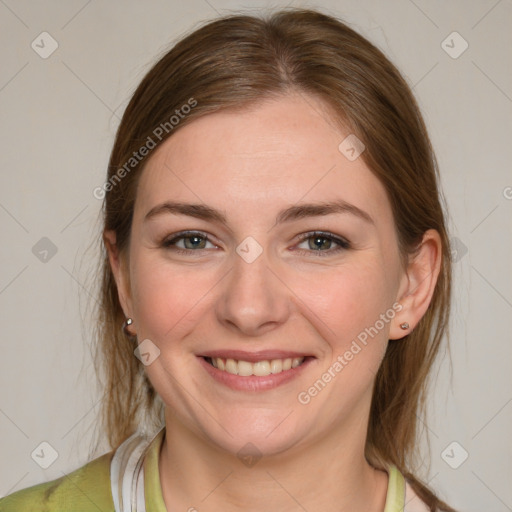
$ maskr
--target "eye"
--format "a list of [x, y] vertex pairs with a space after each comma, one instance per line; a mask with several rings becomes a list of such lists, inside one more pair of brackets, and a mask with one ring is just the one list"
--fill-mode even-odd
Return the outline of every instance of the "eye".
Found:
[[[217, 248], [209, 240], [206, 234], [199, 232], [182, 232], [176, 234], [170, 238], [167, 239], [162, 242], [162, 246], [180, 253], [188, 253], [211, 248]], [[208, 243], [213, 247], [206, 247]]]
[[[305, 255], [326, 256], [346, 250], [351, 247], [348, 241], [331, 233], [330, 232], [316, 232], [305, 233], [299, 236], [301, 241], [295, 250]], [[161, 243], [162, 247], [166, 248], [181, 254], [185, 254], [189, 255], [193, 252], [200, 253], [204, 250], [218, 248], [209, 239], [206, 233], [189, 231], [177, 233], [166, 239]], [[300, 245], [306, 245], [306, 247], [301, 248]], [[206, 246], [210, 243], [210, 247]]]
[[[326, 256], [346, 250], [350, 248], [350, 244], [347, 240], [327, 232], [314, 232], [307, 233], [300, 235], [301, 243], [297, 246], [303, 254], [308, 254], [315, 253], [315, 256]], [[300, 245], [306, 245], [305, 251], [304, 248], [300, 248]]]

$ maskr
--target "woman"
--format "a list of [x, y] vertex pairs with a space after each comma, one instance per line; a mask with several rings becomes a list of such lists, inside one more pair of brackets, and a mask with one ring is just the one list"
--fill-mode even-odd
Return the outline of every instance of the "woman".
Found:
[[289, 9], [265, 18], [230, 16], [207, 24], [179, 42], [147, 73], [124, 113], [112, 151], [106, 183], [94, 192], [104, 199], [104, 258], [99, 330], [99, 361], [107, 377], [103, 411], [104, 425], [113, 451], [58, 480], [23, 490], [0, 501], [0, 510], [224, 510], [279, 510], [396, 511], [453, 510], [412, 474], [416, 443], [416, 418], [424, 403], [426, 382], [448, 323], [451, 275], [449, 245], [439, 195], [437, 169], [426, 128], [410, 90], [394, 66], [373, 45], [338, 20], [314, 11]]

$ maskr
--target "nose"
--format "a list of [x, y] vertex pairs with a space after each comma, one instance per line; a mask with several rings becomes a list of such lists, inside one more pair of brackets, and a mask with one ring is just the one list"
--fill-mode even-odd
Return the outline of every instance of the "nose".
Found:
[[250, 263], [237, 254], [234, 255], [233, 268], [224, 281], [222, 292], [219, 297], [216, 311], [219, 322], [232, 331], [236, 331], [238, 335], [242, 334], [253, 337], [261, 335], [282, 325], [288, 318], [291, 305], [288, 288], [278, 276], [277, 265], [272, 265], [264, 250], [259, 257]]

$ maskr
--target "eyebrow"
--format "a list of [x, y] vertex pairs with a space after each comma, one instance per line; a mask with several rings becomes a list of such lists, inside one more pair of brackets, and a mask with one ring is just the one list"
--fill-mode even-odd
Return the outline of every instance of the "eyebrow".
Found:
[[[371, 224], [376, 224], [368, 213], [352, 204], [340, 199], [335, 201], [315, 203], [304, 203], [291, 206], [279, 212], [276, 218], [275, 224], [285, 223], [307, 217], [324, 216], [332, 214], [347, 213], [351, 214]], [[222, 212], [204, 204], [173, 202], [168, 201], [154, 207], [145, 215], [144, 222], [150, 219], [163, 214], [185, 215], [208, 221], [215, 221], [221, 224], [228, 225], [226, 216]]]

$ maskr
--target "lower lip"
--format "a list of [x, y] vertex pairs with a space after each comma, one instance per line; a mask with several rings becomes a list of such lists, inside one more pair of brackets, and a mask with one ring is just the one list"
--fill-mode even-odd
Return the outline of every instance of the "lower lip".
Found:
[[309, 357], [304, 360], [302, 364], [295, 368], [283, 371], [277, 374], [271, 374], [267, 376], [241, 376], [233, 374], [217, 369], [209, 363], [202, 357], [199, 356], [198, 359], [207, 372], [218, 382], [225, 385], [231, 389], [243, 391], [262, 391], [272, 389], [286, 383], [299, 376], [305, 367], [309, 365], [313, 359]]

